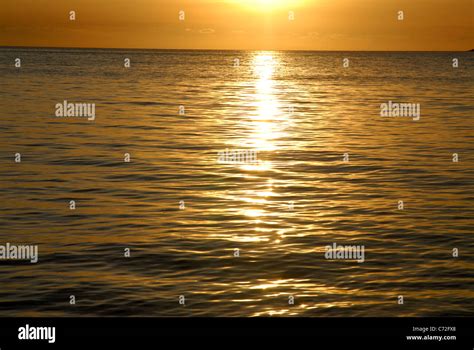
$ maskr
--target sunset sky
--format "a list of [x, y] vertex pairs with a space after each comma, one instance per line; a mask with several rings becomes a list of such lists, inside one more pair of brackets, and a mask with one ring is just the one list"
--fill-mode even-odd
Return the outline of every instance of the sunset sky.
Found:
[[[473, 22], [474, 13], [473, 0], [214, 0], [3, 0], [0, 12], [0, 46], [99, 47], [193, 49], [321, 50], [468, 50], [474, 48]], [[68, 13], [72, 10], [76, 11], [76, 21], [70, 21]], [[185, 10], [185, 21], [179, 21], [179, 10]], [[399, 21], [397, 17], [400, 10], [404, 11], [405, 20]], [[294, 20], [289, 20], [289, 11], [294, 12]]]

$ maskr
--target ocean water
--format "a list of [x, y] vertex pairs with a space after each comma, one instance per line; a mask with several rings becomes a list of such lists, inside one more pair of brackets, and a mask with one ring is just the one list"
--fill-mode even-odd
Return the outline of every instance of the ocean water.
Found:
[[[1, 49], [0, 59], [0, 244], [37, 244], [39, 251], [38, 264], [0, 260], [0, 316], [441, 316], [474, 314], [474, 184], [473, 53], [264, 52], [53, 49]], [[64, 101], [95, 104], [96, 120], [56, 117], [55, 105]], [[325, 259], [325, 247], [332, 244], [365, 246], [364, 262]], [[420, 118], [380, 116], [380, 104], [389, 102], [420, 103]], [[257, 164], [222, 164], [217, 161], [218, 151], [240, 149], [258, 151]], [[459, 68], [452, 67], [452, 58], [459, 58]], [[124, 68], [124, 58], [130, 58], [131, 68]], [[15, 58], [21, 58], [21, 69], [14, 66]], [[76, 200], [76, 210], [70, 210], [69, 201]], [[15, 163], [15, 153], [21, 153], [21, 163]], [[124, 153], [130, 153], [131, 162], [124, 162]], [[349, 67], [343, 67], [343, 58], [349, 58]], [[132, 256], [124, 257], [124, 249], [129, 248]], [[76, 305], [70, 305], [70, 296], [75, 295]], [[459, 257], [453, 257], [453, 248], [459, 249]], [[458, 153], [459, 161], [453, 162], [453, 153]]]

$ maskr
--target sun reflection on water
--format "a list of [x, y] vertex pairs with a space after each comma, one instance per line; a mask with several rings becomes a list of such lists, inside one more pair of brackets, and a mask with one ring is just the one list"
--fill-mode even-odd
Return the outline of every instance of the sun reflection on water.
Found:
[[259, 151], [276, 151], [276, 146], [273, 141], [281, 136], [282, 129], [277, 122], [282, 120], [285, 116], [276, 90], [274, 77], [275, 71], [280, 63], [277, 57], [270, 53], [263, 52], [256, 54], [253, 58], [253, 73], [256, 78], [255, 89], [255, 100], [254, 104], [256, 113], [250, 115], [251, 126], [252, 130], [248, 140], [249, 145]]
[[[255, 164], [241, 164], [239, 169], [243, 172], [258, 172], [267, 177], [265, 180], [268, 185], [266, 189], [254, 189], [247, 191], [241, 196], [240, 200], [259, 206], [255, 207], [242, 209], [240, 213], [252, 219], [263, 219], [263, 217], [270, 215], [263, 207], [267, 202], [267, 198], [274, 196], [272, 184], [274, 179], [268, 177], [272, 173], [273, 167], [272, 161], [268, 159], [270, 154], [278, 149], [275, 141], [281, 136], [282, 132], [279, 122], [284, 116], [275, 86], [274, 75], [279, 63], [278, 59], [274, 54], [267, 52], [259, 52], [254, 55], [252, 59], [252, 64], [253, 74], [255, 78], [255, 84], [253, 99], [254, 113], [250, 114], [245, 122], [248, 132], [243, 143], [258, 152], [258, 162]], [[257, 220], [256, 223], [262, 222]], [[265, 155], [267, 159], [263, 158]]]
[[[268, 217], [276, 213], [268, 213], [264, 206], [269, 203], [270, 198], [276, 197], [273, 186], [274, 182], [272, 176], [274, 172], [274, 166], [271, 156], [279, 149], [277, 141], [285, 135], [285, 129], [289, 116], [284, 109], [280, 100], [278, 88], [275, 77], [281, 64], [279, 54], [271, 52], [257, 52], [251, 58], [254, 81], [254, 93], [251, 97], [253, 110], [244, 120], [245, 127], [247, 132], [241, 143], [258, 152], [258, 162], [254, 164], [241, 164], [239, 167], [242, 173], [254, 173], [266, 183], [264, 187], [248, 189], [239, 199], [247, 203], [256, 205], [256, 207], [242, 209], [240, 213], [252, 219]], [[274, 241], [280, 242], [280, 238]]]

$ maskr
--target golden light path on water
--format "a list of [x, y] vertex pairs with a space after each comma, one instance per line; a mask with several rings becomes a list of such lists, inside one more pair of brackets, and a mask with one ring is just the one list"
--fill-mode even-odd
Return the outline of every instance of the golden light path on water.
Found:
[[[249, 116], [251, 130], [245, 143], [250, 148], [257, 151], [260, 156], [264, 152], [272, 152], [277, 149], [275, 145], [274, 140], [279, 137], [281, 130], [278, 129], [278, 119], [281, 118], [281, 107], [277, 97], [274, 91], [274, 85], [273, 76], [275, 72], [275, 66], [279, 63], [271, 52], [258, 52], [253, 58], [253, 72], [256, 77], [254, 102], [256, 109], [256, 113]], [[267, 181], [268, 188], [264, 191], [251, 191], [241, 200], [255, 204], [266, 204], [266, 198], [274, 195], [272, 186], [273, 182], [273, 178], [268, 178]], [[272, 169], [272, 164], [270, 160], [258, 159], [258, 164], [244, 164], [240, 166], [242, 172], [263, 171], [270, 173]], [[261, 209], [245, 209], [242, 214], [254, 219], [259, 223], [264, 216], [269, 214]]]
[[[274, 229], [267, 227], [279, 222], [275, 221], [280, 214], [276, 212], [269, 212], [265, 207], [269, 198], [276, 196], [273, 187], [275, 181], [271, 176], [274, 166], [271, 159], [271, 154], [279, 150], [277, 143], [278, 139], [286, 135], [285, 130], [291, 117], [284, 105], [279, 99], [274, 79], [275, 71], [280, 63], [278, 54], [270, 52], [257, 52], [252, 59], [252, 68], [255, 78], [255, 93], [252, 97], [255, 112], [249, 115], [245, 123], [249, 126], [249, 131], [244, 143], [248, 148], [258, 151], [258, 164], [244, 164], [240, 166], [240, 171], [245, 174], [256, 173], [265, 178], [266, 184], [266, 189], [253, 189], [245, 190], [245, 194], [237, 199], [253, 206], [251, 209], [241, 209], [240, 213], [247, 217], [254, 225], [254, 237], [246, 237], [245, 242], [260, 242], [265, 245], [272, 244], [280, 244], [284, 240], [286, 229], [276, 224]], [[315, 286], [307, 280], [282, 279], [277, 276], [273, 278], [269, 278], [246, 282], [236, 283], [239, 287], [260, 293], [259, 299], [237, 299], [232, 301], [246, 304], [252, 309], [251, 303], [262, 302], [266, 299], [289, 297], [291, 293], [284, 291], [296, 288], [315, 290]], [[296, 315], [300, 312], [288, 306], [281, 307], [269, 306], [264, 309], [253, 312], [252, 316]], [[299, 308], [307, 309], [309, 305], [301, 304]], [[326, 286], [319, 286], [320, 289]]]
[[[296, 226], [287, 220], [289, 213], [289, 203], [279, 199], [279, 194], [274, 191], [276, 184], [289, 185], [276, 176], [282, 170], [277, 170], [272, 155], [282, 151], [287, 145], [280, 141], [284, 138], [289, 138], [290, 128], [293, 122], [294, 115], [288, 104], [283, 101], [282, 94], [283, 88], [277, 84], [276, 76], [279, 69], [284, 69], [281, 54], [277, 52], [257, 52], [252, 59], [252, 68], [255, 79], [255, 93], [248, 98], [253, 99], [254, 113], [250, 114], [244, 122], [249, 130], [243, 144], [250, 149], [258, 151], [258, 164], [246, 164], [240, 165], [240, 172], [246, 176], [257, 176], [266, 184], [265, 189], [255, 188], [244, 189], [242, 195], [235, 199], [251, 206], [244, 209], [237, 209], [240, 214], [248, 218], [248, 223], [253, 225], [253, 235], [248, 235], [244, 237], [234, 237], [235, 241], [242, 243], [249, 242], [262, 244], [261, 251], [277, 250], [281, 255], [281, 260], [286, 253], [288, 248], [285, 243], [285, 234], [298, 235], [298, 230]], [[316, 284], [310, 278], [282, 278], [279, 272], [270, 273], [266, 278], [236, 283], [237, 287], [249, 291], [258, 292], [259, 296], [254, 299], [233, 300], [247, 305], [250, 310], [255, 308], [252, 303], [263, 303], [267, 305], [252, 312], [252, 316], [293, 315], [298, 315], [304, 310], [338, 307], [349, 307], [350, 302], [344, 301], [330, 303], [326, 302], [302, 303], [293, 306], [288, 303], [289, 298], [297, 296], [301, 298], [347, 294], [347, 290], [320, 283]], [[300, 254], [315, 254], [312, 250], [299, 249]], [[280, 300], [276, 303], [267, 303], [268, 300]], [[275, 211], [275, 202], [280, 203]]]

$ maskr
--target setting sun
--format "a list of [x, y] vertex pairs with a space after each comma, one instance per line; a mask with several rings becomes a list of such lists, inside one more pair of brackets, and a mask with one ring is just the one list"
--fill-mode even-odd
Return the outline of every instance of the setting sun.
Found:
[[281, 9], [287, 9], [291, 10], [291, 8], [295, 8], [308, 1], [302, 0], [229, 0], [229, 2], [235, 4], [239, 4], [249, 9], [254, 10], [261, 10], [265, 11]]

